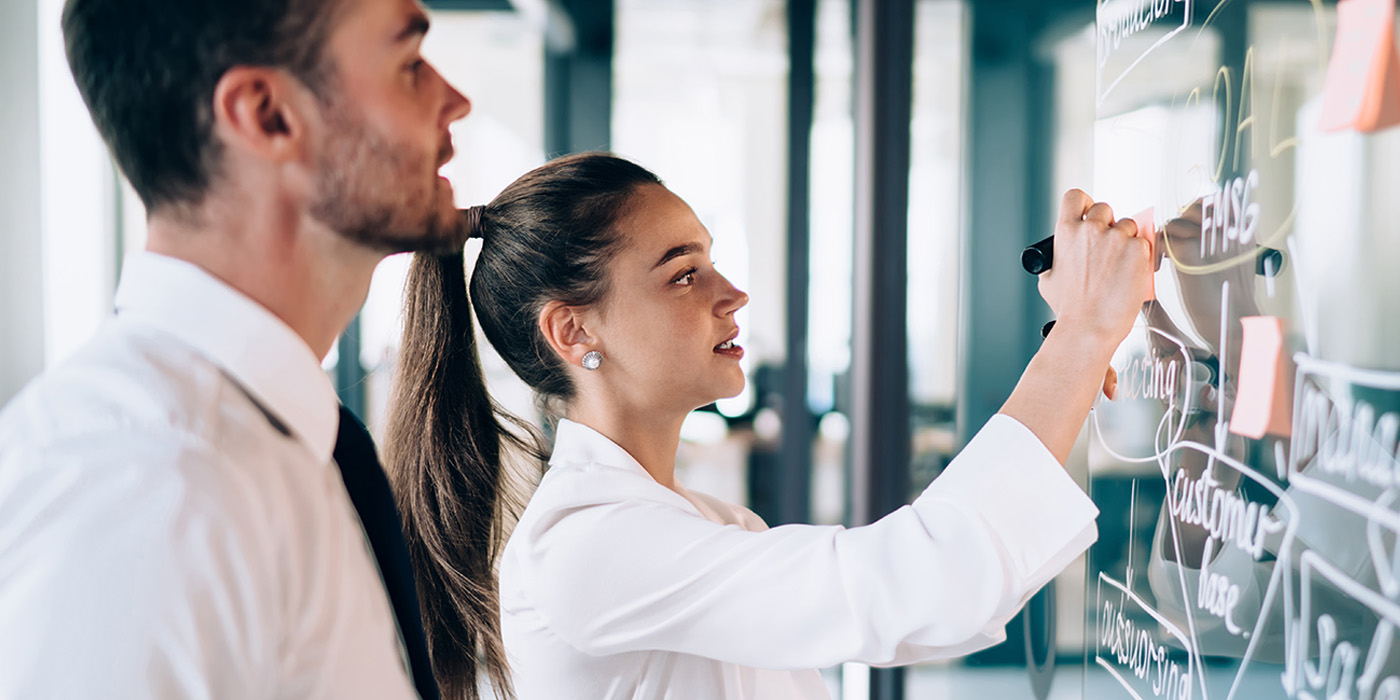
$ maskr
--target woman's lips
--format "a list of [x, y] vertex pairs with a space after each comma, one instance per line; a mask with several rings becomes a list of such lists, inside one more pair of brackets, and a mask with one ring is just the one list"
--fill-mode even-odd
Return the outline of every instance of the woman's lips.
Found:
[[714, 353], [735, 359], [741, 359], [744, 354], [744, 349], [732, 340], [729, 340], [714, 347]]

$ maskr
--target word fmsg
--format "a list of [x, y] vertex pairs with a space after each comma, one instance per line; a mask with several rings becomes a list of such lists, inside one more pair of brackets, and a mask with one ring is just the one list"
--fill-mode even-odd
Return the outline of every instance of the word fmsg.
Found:
[[1255, 240], [1260, 216], [1260, 204], [1254, 200], [1254, 194], [1259, 186], [1259, 176], [1257, 170], [1251, 170], [1246, 176], [1232, 179], [1226, 182], [1218, 189], [1201, 199], [1201, 256], [1225, 252], [1233, 246], [1249, 244]]

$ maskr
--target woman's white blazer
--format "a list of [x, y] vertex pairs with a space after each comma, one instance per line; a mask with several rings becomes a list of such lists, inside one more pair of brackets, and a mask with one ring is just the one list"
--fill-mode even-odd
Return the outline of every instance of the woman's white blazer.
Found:
[[677, 486], [675, 492], [657, 483], [628, 453], [603, 435], [579, 423], [561, 420], [550, 467], [504, 550], [499, 573], [503, 634], [519, 699], [791, 700], [829, 697], [816, 669], [852, 661], [884, 667], [965, 654], [1004, 640], [1003, 627], [1032, 594], [1096, 541], [1096, 507], [1041, 442], [1017, 420], [998, 414], [915, 501], [872, 524], [860, 527], [789, 525], [770, 529], [751, 511]]

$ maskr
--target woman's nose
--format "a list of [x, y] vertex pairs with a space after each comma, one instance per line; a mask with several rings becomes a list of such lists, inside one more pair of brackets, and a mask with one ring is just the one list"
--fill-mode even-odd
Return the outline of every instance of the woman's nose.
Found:
[[723, 292], [716, 308], [717, 315], [727, 316], [746, 306], [749, 300], [749, 295], [745, 292], [736, 288], [727, 278], [722, 278]]

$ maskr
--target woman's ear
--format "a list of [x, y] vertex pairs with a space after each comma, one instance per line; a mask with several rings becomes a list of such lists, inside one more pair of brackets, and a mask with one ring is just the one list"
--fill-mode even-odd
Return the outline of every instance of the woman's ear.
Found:
[[584, 324], [584, 311], [578, 307], [567, 305], [560, 301], [550, 301], [542, 309], [539, 316], [539, 324], [542, 335], [558, 355], [567, 363], [578, 367], [582, 366], [583, 356], [590, 351], [599, 349], [598, 339], [590, 334]]

